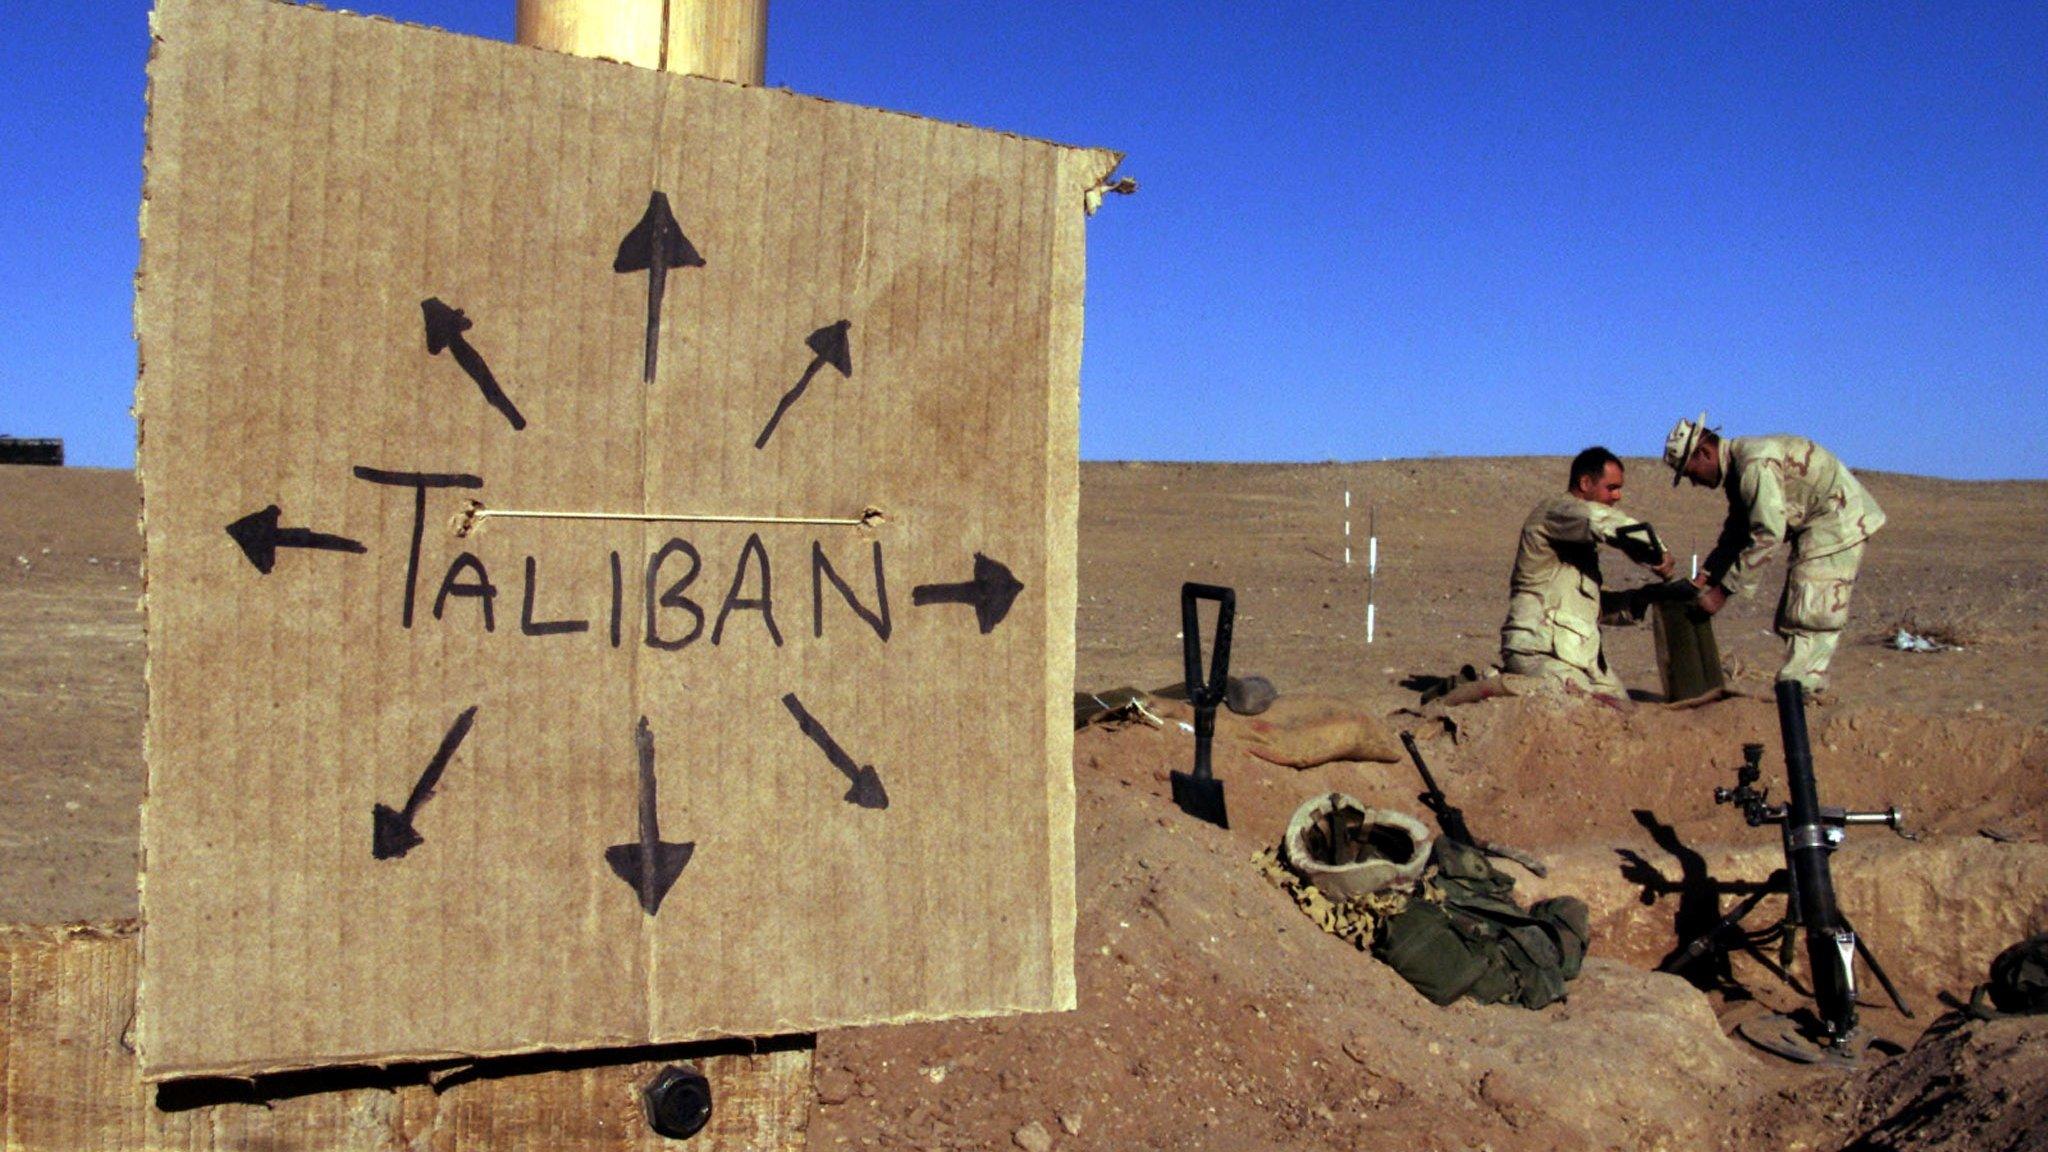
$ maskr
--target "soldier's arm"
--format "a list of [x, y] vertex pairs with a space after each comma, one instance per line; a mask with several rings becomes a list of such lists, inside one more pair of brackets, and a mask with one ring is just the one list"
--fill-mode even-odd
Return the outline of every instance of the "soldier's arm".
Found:
[[1730, 596], [1745, 595], [1753, 591], [1759, 572], [1786, 538], [1786, 522], [1782, 486], [1777, 470], [1766, 464], [1748, 470], [1738, 477], [1738, 490], [1748, 514], [1739, 534], [1730, 530], [1737, 527], [1733, 516], [1716, 551], [1726, 548], [1734, 549], [1733, 557], [1712, 581]]
[[1701, 572], [1707, 584], [1716, 584], [1749, 544], [1750, 536], [1748, 517], [1744, 509], [1732, 502], [1716, 543], [1702, 563]]
[[1651, 525], [1608, 506], [1584, 501], [1588, 526], [1593, 538], [1616, 549], [1632, 560], [1647, 567], [1655, 567], [1663, 562], [1667, 554], [1665, 547]]
[[1558, 498], [1548, 502], [1543, 514], [1541, 532], [1546, 539], [1559, 543], [1598, 543], [1599, 537], [1592, 524], [1590, 510], [1598, 506], [1582, 500]]

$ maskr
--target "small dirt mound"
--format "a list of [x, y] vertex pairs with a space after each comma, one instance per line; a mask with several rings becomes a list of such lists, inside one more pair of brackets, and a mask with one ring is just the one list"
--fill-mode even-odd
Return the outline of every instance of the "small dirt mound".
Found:
[[2048, 1148], [2048, 1040], [2048, 1016], [1966, 1023], [1951, 1017], [1937, 1023], [1907, 1055], [1845, 1079], [1816, 1082], [1775, 1096], [1735, 1133], [1737, 1146], [1884, 1149], [1900, 1152], [2016, 1152]]

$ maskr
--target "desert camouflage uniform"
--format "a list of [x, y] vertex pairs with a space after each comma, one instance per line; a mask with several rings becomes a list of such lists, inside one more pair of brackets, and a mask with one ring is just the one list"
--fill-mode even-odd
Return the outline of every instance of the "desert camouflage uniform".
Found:
[[1525, 521], [1512, 575], [1509, 612], [1502, 629], [1502, 662], [1505, 672], [1566, 681], [1600, 693], [1623, 696], [1626, 689], [1604, 661], [1600, 625], [1633, 623], [1641, 618], [1641, 608], [1603, 591], [1597, 546], [1608, 544], [1643, 562], [1654, 563], [1663, 552], [1648, 524], [1606, 505], [1561, 492], [1539, 504]]
[[1775, 622], [1776, 632], [1788, 640], [1788, 659], [1776, 679], [1800, 681], [1811, 693], [1826, 688], [1828, 667], [1848, 617], [1848, 606], [1867, 539], [1885, 524], [1886, 515], [1846, 467], [1826, 449], [1800, 436], [1781, 435], [1730, 439], [1722, 442], [1723, 483], [1730, 509], [1719, 541], [1703, 566], [1706, 577], [1733, 597], [1753, 592], [1761, 568], [1783, 542], [1792, 545], [1788, 571]]

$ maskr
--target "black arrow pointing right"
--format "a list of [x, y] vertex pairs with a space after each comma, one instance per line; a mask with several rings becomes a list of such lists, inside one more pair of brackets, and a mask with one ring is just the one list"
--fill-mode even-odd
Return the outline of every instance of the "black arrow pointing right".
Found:
[[279, 527], [281, 510], [274, 504], [241, 518], [226, 526], [226, 531], [242, 549], [250, 562], [263, 574], [269, 574], [274, 569], [276, 549], [284, 547], [337, 551], [359, 554], [366, 553], [368, 548], [359, 541], [341, 536], [315, 532], [307, 528]]
[[373, 806], [373, 857], [378, 860], [399, 858], [424, 841], [412, 824], [420, 808], [433, 794], [449, 760], [465, 738], [479, 708], [473, 705], [459, 715], [445, 736], [436, 753], [412, 790], [403, 811], [395, 811], [382, 803]]
[[980, 634], [987, 635], [1004, 619], [1024, 585], [1016, 580], [1007, 566], [978, 552], [974, 556], [973, 579], [962, 583], [917, 585], [912, 589], [912, 603], [918, 606], [953, 603], [971, 604], [974, 608]]
[[704, 267], [705, 261], [684, 234], [672, 211], [665, 192], [653, 191], [644, 216], [623, 239], [615, 257], [614, 272], [621, 273], [644, 271], [649, 274], [644, 355], [644, 383], [652, 384], [655, 377], [662, 305], [668, 269], [679, 267]]
[[615, 874], [635, 889], [645, 915], [653, 916], [694, 853], [694, 842], [667, 842], [660, 839], [657, 813], [654, 740], [647, 720], [643, 715], [638, 722], [636, 741], [639, 759], [639, 839], [635, 842], [605, 848], [604, 858]]
[[516, 432], [528, 423], [498, 384], [486, 363], [462, 335], [474, 325], [462, 310], [449, 306], [436, 297], [422, 301], [427, 348], [431, 355], [437, 355], [445, 348], [479, 388], [487, 402], [503, 414]]

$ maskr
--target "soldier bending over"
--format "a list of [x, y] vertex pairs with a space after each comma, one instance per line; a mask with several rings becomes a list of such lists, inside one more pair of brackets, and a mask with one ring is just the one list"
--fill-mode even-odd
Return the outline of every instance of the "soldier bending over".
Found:
[[1697, 605], [1715, 614], [1729, 598], [1753, 592], [1760, 570], [1782, 543], [1792, 546], [1788, 570], [1775, 621], [1776, 632], [1788, 641], [1788, 658], [1776, 678], [1804, 683], [1809, 697], [1826, 689], [1828, 667], [1847, 621], [1850, 598], [1867, 539], [1885, 524], [1885, 514], [1854, 476], [1832, 453], [1802, 436], [1778, 435], [1724, 439], [1704, 424], [1704, 412], [1697, 421], [1680, 420], [1667, 437], [1664, 458], [1678, 479], [1725, 490], [1729, 510], [1720, 538], [1695, 581], [1702, 589]]

